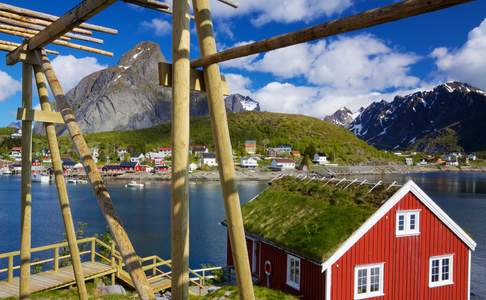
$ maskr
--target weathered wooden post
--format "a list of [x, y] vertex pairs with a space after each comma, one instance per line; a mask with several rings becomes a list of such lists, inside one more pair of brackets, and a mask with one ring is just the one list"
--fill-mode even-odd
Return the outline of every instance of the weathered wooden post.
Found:
[[[225, 106], [221, 82], [221, 76], [218, 64], [211, 64], [204, 67], [204, 76], [209, 105], [210, 114], [214, 141], [218, 160], [220, 179], [221, 181], [228, 224], [228, 229], [231, 245], [233, 260], [235, 264], [239, 293], [241, 299], [254, 299], [253, 285], [252, 280], [245, 238], [239, 197], [237, 189], [233, 157]], [[209, 0], [193, 0], [193, 8], [195, 16], [200, 48], [202, 57], [208, 56], [217, 52], [211, 17]]]
[[173, 33], [172, 41], [173, 71], [172, 96], [173, 96], [172, 111], [172, 143], [174, 151], [172, 157], [172, 221], [171, 230], [172, 286], [171, 290], [173, 299], [179, 300], [188, 299], [189, 295], [189, 275], [188, 271], [189, 249], [189, 210], [188, 177], [189, 138], [190, 88], [190, 37], [189, 20], [190, 16], [189, 5], [189, 0], [174, 0], [173, 5], [172, 29]]
[[111, 198], [93, 159], [89, 148], [81, 132], [73, 111], [66, 100], [65, 95], [49, 60], [43, 52], [42, 56], [37, 58], [41, 64], [49, 85], [55, 97], [57, 108], [61, 114], [66, 125], [72, 141], [80, 157], [88, 178], [94, 190], [97, 201], [113, 236], [117, 244], [133, 283], [141, 299], [155, 299], [155, 296], [142, 268], [140, 261], [122, 224], [115, 212]]
[[[88, 299], [81, 262], [75, 231], [65, 180], [63, 173], [63, 169], [55, 127], [54, 123], [50, 123], [44, 122], [53, 167], [59, 202], [63, 219], [71, 257], [74, 274], [80, 299]], [[47, 82], [42, 67], [38, 65], [34, 65], [35, 79], [42, 111], [48, 112], [52, 112], [48, 96], [48, 91]], [[56, 248], [56, 253], [58, 257], [58, 248]]]
[[13, 264], [14, 262], [13, 255], [9, 255], [11, 256], [8, 256], [8, 269], [7, 282], [12, 284], [14, 276], [13, 275]]
[[[31, 211], [32, 207], [31, 182], [32, 156], [32, 121], [22, 120], [22, 135], [21, 144], [22, 148], [21, 152], [22, 156], [21, 187], [21, 228], [20, 265], [20, 272], [19, 295], [20, 299], [27, 299], [30, 294], [30, 270], [31, 248]], [[23, 108], [28, 110], [32, 109], [32, 65], [24, 62], [22, 65], [22, 104]]]

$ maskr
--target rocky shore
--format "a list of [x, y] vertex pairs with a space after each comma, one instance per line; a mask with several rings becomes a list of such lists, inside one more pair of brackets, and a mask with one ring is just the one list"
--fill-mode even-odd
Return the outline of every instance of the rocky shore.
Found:
[[[323, 175], [332, 175], [336, 176], [347, 175], [369, 175], [392, 174], [422, 173], [437, 172], [486, 172], [486, 167], [472, 167], [434, 166], [415, 166], [393, 165], [382, 165], [378, 166], [321, 166], [313, 168], [312, 171]], [[295, 170], [280, 172], [272, 171], [240, 169], [236, 171], [237, 180], [244, 181], [268, 181], [283, 173], [286, 174], [306, 174], [303, 171]], [[170, 173], [162, 174], [136, 173], [127, 173], [114, 177], [105, 177], [105, 181], [125, 181], [129, 180], [146, 181], [170, 181]], [[211, 171], [196, 171], [189, 174], [189, 179], [196, 182], [213, 181], [219, 181], [219, 174], [217, 170]]]

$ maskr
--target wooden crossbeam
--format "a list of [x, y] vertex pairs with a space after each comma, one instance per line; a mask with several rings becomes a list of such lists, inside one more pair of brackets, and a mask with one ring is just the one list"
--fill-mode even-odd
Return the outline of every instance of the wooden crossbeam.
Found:
[[[63, 40], [57, 39], [51, 42], [54, 44], [65, 46], [71, 48], [85, 51], [107, 56], [113, 56], [113, 53], [111, 52], [95, 48], [74, 43]], [[17, 49], [7, 55], [7, 64], [12, 65], [23, 59], [18, 56], [20, 52], [25, 51], [30, 51], [29, 44], [29, 39], [26, 45], [27, 45], [26, 49]], [[0, 32], [12, 35], [17, 36], [33, 39], [36, 35], [29, 33], [13, 30], [4, 29], [0, 28]]]
[[[206, 92], [206, 90], [203, 71], [197, 69], [191, 68], [190, 77], [190, 89], [196, 91], [202, 92]], [[172, 64], [161, 62], [159, 64], [159, 85], [167, 87], [172, 87]], [[223, 91], [223, 95], [229, 95], [229, 91], [227, 83], [224, 76], [221, 76], [221, 83]]]
[[223, 51], [195, 60], [191, 63], [191, 67], [199, 67], [260, 53], [286, 47], [319, 39], [343, 33], [357, 30], [422, 14], [450, 7], [456, 5], [473, 1], [471, 0], [406, 0], [398, 3], [375, 9], [351, 16], [307, 28], [302, 30], [281, 35], [267, 39], [227, 49]]
[[169, 4], [160, 1], [154, 0], [123, 0], [124, 2], [133, 4], [147, 8], [152, 9], [166, 13], [171, 13], [170, 6]]
[[[15, 20], [31, 24], [44, 26], [45, 27], [51, 24], [53, 22], [45, 20], [36, 18], [28, 17], [14, 13], [0, 10], [0, 16], [13, 20]], [[78, 33], [91, 36], [93, 34], [92, 31], [76, 27], [71, 31]]]
[[[30, 33], [36, 34], [41, 30], [45, 29], [45, 26], [38, 25], [26, 22], [16, 20], [1, 16], [1, 11], [0, 14], [0, 22], [5, 23], [0, 25], [5, 26], [5, 24], [13, 25], [16, 29], [13, 30], [21, 30], [23, 29]], [[64, 35], [60, 37], [67, 40], [71, 39], [75, 39], [92, 42], [102, 44], [104, 40], [96, 38], [79, 34], [69, 32]]]
[[[22, 8], [16, 6], [10, 5], [4, 3], [0, 3], [0, 10], [14, 13], [26, 16], [38, 18], [49, 21], [53, 22], [58, 21], [59, 17], [45, 13], [39, 12], [33, 10]], [[97, 31], [112, 34], [118, 34], [118, 30], [102, 26], [85, 23], [80, 23], [80, 24], [75, 25], [85, 29]], [[82, 6], [85, 1], [78, 6], [78, 7]]]
[[17, 120], [28, 121], [33, 121], [46, 123], [63, 124], [64, 124], [64, 121], [61, 114], [59, 112], [47, 111], [36, 110], [23, 108], [18, 108], [17, 113]]
[[[0, 50], [6, 51], [10, 52], [16, 50], [22, 44], [8, 41], [0, 40]], [[58, 55], [59, 53], [59, 52], [51, 50], [47, 50], [46, 48], [46, 53], [51, 54]]]

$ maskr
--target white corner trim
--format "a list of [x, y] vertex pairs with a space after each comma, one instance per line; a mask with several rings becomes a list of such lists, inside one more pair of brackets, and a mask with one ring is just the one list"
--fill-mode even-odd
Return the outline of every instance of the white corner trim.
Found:
[[472, 238], [459, 227], [431, 198], [414, 182], [411, 180], [404, 185], [388, 200], [364, 223], [338, 248], [331, 257], [322, 263], [322, 272], [328, 269], [358, 241], [363, 236], [397, 204], [408, 192], [412, 192], [415, 196], [455, 234], [472, 250], [475, 251], [476, 244]]
[[331, 300], [331, 296], [332, 274], [332, 267], [331, 267], [326, 270], [326, 283], [325, 290], [326, 288], [325, 299], [327, 300]]
[[471, 249], [469, 249], [468, 265], [468, 274], [467, 291], [467, 300], [470, 300], [471, 292], [471, 274], [472, 258]]

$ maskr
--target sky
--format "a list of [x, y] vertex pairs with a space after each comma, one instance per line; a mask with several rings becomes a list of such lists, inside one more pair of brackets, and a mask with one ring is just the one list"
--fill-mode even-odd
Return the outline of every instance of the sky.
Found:
[[[227, 79], [231, 93], [240, 93], [251, 97], [260, 102], [262, 110], [278, 112], [305, 114], [321, 118], [344, 106], [354, 111], [375, 101], [383, 99], [390, 101], [394, 96], [431, 88], [436, 85], [451, 80], [463, 81], [486, 91], [486, 1], [477, 0], [472, 2], [436, 12], [333, 37], [222, 63], [222, 70]], [[239, 0], [240, 8], [234, 9], [215, 0], [211, 0], [218, 50], [255, 41], [318, 24], [396, 2], [379, 0]], [[61, 52], [60, 56], [51, 56], [52, 62], [65, 91], [71, 89], [85, 76], [95, 71], [117, 64], [121, 56], [139, 42], [147, 40], [158, 42], [166, 59], [171, 62], [171, 16], [119, 1], [93, 18], [88, 22], [119, 29], [119, 35], [96, 33], [96, 37], [105, 39], [104, 45], [92, 45], [115, 53], [113, 58], [53, 45], [47, 48]], [[21, 105], [21, 65], [6, 66], [4, 58], [0, 61], [0, 127], [15, 121], [16, 109]], [[3, 2], [60, 16], [78, 4], [80, 0], [46, 0], [42, 1], [22, 0], [4, 0]], [[196, 31], [191, 23], [191, 57], [198, 58], [199, 54]], [[19, 42], [20, 38], [11, 37], [1, 33], [0, 39]], [[38, 105], [38, 99], [34, 96], [34, 106]]]

